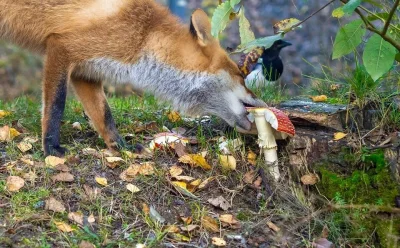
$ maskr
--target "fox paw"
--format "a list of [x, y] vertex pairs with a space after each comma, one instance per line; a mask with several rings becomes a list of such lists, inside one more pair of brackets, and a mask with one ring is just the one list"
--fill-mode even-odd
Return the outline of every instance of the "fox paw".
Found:
[[60, 157], [64, 157], [65, 155], [68, 151], [69, 150], [65, 148], [60, 146], [48, 146], [45, 150], [45, 156], [49, 156], [50, 155]]

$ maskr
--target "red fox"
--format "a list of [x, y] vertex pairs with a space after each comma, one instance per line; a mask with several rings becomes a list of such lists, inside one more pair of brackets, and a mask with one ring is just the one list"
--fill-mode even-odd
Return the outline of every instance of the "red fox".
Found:
[[182, 113], [195, 116], [208, 114], [215, 115], [225, 120], [229, 125], [237, 127], [239, 131], [250, 130], [251, 124], [247, 118], [245, 106], [267, 106], [245, 87], [244, 80], [238, 67], [211, 35], [211, 24], [205, 12], [199, 9], [192, 14], [190, 27], [186, 27], [164, 7], [151, 0], [0, 0], [0, 37], [28, 49], [45, 55], [43, 87], [42, 139], [45, 154], [62, 156], [66, 151], [60, 144], [60, 127], [66, 101], [67, 83], [72, 86], [94, 126], [110, 149], [116, 149], [125, 144], [123, 139], [119, 136], [104, 93], [102, 81], [107, 80], [122, 83], [130, 83], [138, 93], [149, 92], [153, 94], [159, 99], [170, 102], [174, 108]]

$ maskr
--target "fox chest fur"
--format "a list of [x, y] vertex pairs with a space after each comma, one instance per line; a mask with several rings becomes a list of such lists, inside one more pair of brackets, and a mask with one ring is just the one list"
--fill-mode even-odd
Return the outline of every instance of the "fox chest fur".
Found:
[[0, 37], [45, 55], [45, 63], [43, 85], [43, 113], [42, 122], [44, 151], [49, 154], [64, 154], [64, 150], [59, 144], [59, 130], [65, 104], [66, 85], [71, 84], [97, 130], [111, 148], [125, 144], [123, 139], [119, 137], [102, 88], [102, 81], [106, 80], [118, 83], [130, 83], [138, 93], [146, 91], [154, 94], [157, 98], [170, 102], [174, 108], [186, 114], [195, 115], [213, 114], [219, 116], [232, 126], [236, 126], [241, 130], [249, 130], [250, 124], [246, 117], [245, 105], [254, 106], [266, 105], [254, 96], [244, 85], [244, 81], [237, 66], [220, 46], [217, 40], [211, 36], [211, 26], [206, 13], [199, 9], [193, 13], [190, 27], [183, 26], [168, 10], [151, 0], [0, 0]]

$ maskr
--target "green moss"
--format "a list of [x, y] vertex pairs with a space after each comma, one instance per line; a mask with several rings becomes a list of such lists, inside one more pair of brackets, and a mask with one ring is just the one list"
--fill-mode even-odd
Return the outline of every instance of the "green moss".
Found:
[[381, 247], [388, 248], [396, 248], [398, 244], [398, 239], [400, 236], [400, 220], [398, 217], [397, 219], [379, 220], [376, 221], [376, 233], [377, 233], [380, 240]]
[[398, 186], [391, 178], [389, 169], [385, 164], [383, 152], [378, 152], [361, 155], [361, 160], [363, 163], [364, 167], [370, 168], [363, 170], [354, 170], [351, 175], [341, 175], [326, 167], [320, 167], [322, 192], [326, 196], [331, 199], [335, 199], [335, 195], [340, 194], [342, 198], [346, 203], [361, 204], [393, 205], [394, 199], [399, 193]]
[[37, 190], [31, 191], [22, 191], [12, 195], [11, 197], [11, 201], [12, 207], [16, 217], [22, 217], [27, 218], [25, 217], [29, 216], [34, 213], [37, 213], [37, 208], [42, 207], [40, 206], [44, 204], [43, 201], [46, 198], [50, 195], [49, 189], [39, 188]]

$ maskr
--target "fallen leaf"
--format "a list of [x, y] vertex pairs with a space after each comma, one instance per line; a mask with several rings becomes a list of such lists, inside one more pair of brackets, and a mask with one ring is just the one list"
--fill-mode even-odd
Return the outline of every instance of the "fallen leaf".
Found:
[[193, 217], [191, 216], [183, 216], [181, 215], [180, 217], [183, 223], [187, 225], [190, 225], [192, 223], [193, 219]]
[[82, 127], [80, 123], [78, 122], [74, 122], [72, 125], [72, 126], [74, 129], [82, 131]]
[[140, 191], [140, 189], [136, 186], [132, 184], [127, 184], [126, 186], [127, 190], [128, 190], [133, 193], [141, 192]]
[[6, 111], [4, 110], [0, 110], [0, 119], [8, 116], [11, 115], [11, 112]]
[[155, 172], [154, 167], [154, 163], [152, 162], [146, 162], [142, 164], [139, 168], [139, 174], [142, 175], [146, 176], [151, 175], [153, 175]]
[[165, 222], [166, 221], [165, 218], [162, 217], [153, 206], [150, 206], [150, 210], [149, 212], [150, 218], [157, 222], [161, 223], [161, 224]]
[[318, 181], [318, 176], [315, 174], [307, 174], [309, 175], [305, 175], [301, 177], [301, 180], [304, 185], [315, 185]]
[[231, 206], [227, 200], [226, 200], [221, 196], [219, 196], [219, 197], [211, 199], [208, 200], [209, 203], [214, 206], [217, 207], [221, 208], [221, 209], [226, 211], [227, 210], [231, 207]]
[[195, 180], [189, 183], [187, 186], [188, 191], [192, 192], [192, 193], [196, 191], [196, 190], [200, 185], [202, 181], [200, 180], [202, 179], [198, 179], [196, 180]]
[[20, 151], [24, 153], [32, 149], [33, 148], [32, 144], [25, 142], [20, 142], [17, 146]]
[[66, 158], [61, 158], [53, 156], [49, 156], [45, 158], [45, 164], [48, 166], [52, 167], [56, 167], [57, 165], [64, 164], [66, 160], [64, 159]]
[[212, 244], [218, 247], [221, 247], [226, 246], [227, 243], [226, 242], [223, 238], [215, 237], [213, 237], [212, 240]]
[[180, 158], [179, 157], [179, 162], [186, 164], [188, 164], [195, 167], [199, 166], [205, 170], [211, 170], [212, 167], [208, 164], [204, 157], [200, 154], [188, 154], [186, 155], [185, 155]]
[[86, 148], [82, 149], [82, 151], [83, 155], [88, 156], [93, 156], [99, 158], [103, 157], [102, 156], [100, 152], [95, 149], [91, 148]]
[[157, 122], [154, 121], [140, 125], [135, 128], [134, 132], [137, 133], [145, 131], [150, 132], [159, 132], [160, 130], [159, 126], [158, 126]]
[[54, 221], [55, 226], [56, 224], [57, 229], [61, 230], [60, 231], [68, 233], [73, 231], [76, 229], [74, 229], [69, 225], [64, 222], [62, 222]]
[[179, 135], [178, 134], [165, 132], [166, 133], [160, 133], [154, 136], [154, 139], [149, 145], [150, 150], [153, 150], [157, 148], [162, 149], [165, 147], [170, 147], [173, 145], [174, 145], [179, 142], [183, 144], [184, 145], [188, 143], [189, 141], [188, 139]]
[[183, 173], [183, 169], [179, 166], [175, 165], [171, 167], [170, 166], [169, 173], [172, 176], [170, 177], [175, 177], [181, 175]]
[[116, 150], [102, 149], [100, 152], [103, 157], [120, 157], [121, 153], [120, 155], [119, 151]]
[[201, 223], [204, 228], [208, 231], [216, 233], [220, 231], [220, 228], [217, 221], [213, 218], [209, 216], [203, 216], [201, 220]]
[[167, 116], [168, 116], [168, 119], [173, 123], [177, 122], [181, 120], [181, 118], [178, 112], [174, 111], [170, 111]]
[[204, 189], [209, 183], [215, 179], [214, 177], [211, 177], [205, 180], [199, 185], [198, 189]]
[[188, 176], [177, 176], [173, 178], [177, 179], [175, 180], [187, 182], [191, 182], [195, 180], [195, 178]]
[[268, 221], [270, 222], [267, 222], [268, 227], [272, 230], [276, 232], [280, 232], [280, 228], [274, 224], [275, 223]]
[[330, 241], [325, 238], [321, 238], [317, 240], [312, 243], [312, 247], [315, 248], [333, 248], [334, 246], [334, 244]]
[[239, 223], [239, 222], [233, 215], [229, 214], [223, 214], [225, 215], [221, 215], [219, 218], [220, 221], [231, 225], [235, 225]]
[[186, 147], [183, 143], [182, 145], [182, 142], [177, 142], [175, 145], [175, 151], [179, 158], [180, 157], [187, 155], [186, 151]]
[[106, 157], [105, 159], [107, 163], [107, 166], [112, 169], [114, 169], [118, 166], [122, 164], [125, 161], [120, 157]]
[[255, 170], [251, 170], [249, 171], [244, 175], [243, 180], [245, 183], [249, 184], [253, 184], [254, 181], [256, 177], [257, 173]]
[[184, 182], [172, 181], [171, 183], [177, 191], [183, 195], [190, 197], [194, 199], [198, 199], [198, 197], [191, 193], [187, 188], [187, 184]]
[[80, 212], [70, 212], [68, 215], [68, 219], [78, 224], [83, 226], [84, 219], [84, 215]]
[[78, 248], [95, 248], [97, 247], [93, 244], [87, 241], [83, 241], [79, 244]]
[[108, 184], [108, 182], [106, 178], [102, 177], [95, 177], [96, 182], [101, 185], [103, 186], [107, 186]]
[[52, 181], [55, 182], [73, 182], [74, 180], [74, 175], [70, 174], [72, 173], [65, 172], [61, 172], [63, 173], [60, 173], [51, 177]]
[[193, 225], [189, 225], [181, 227], [180, 228], [181, 230], [185, 232], [191, 232], [199, 228], [199, 227], [200, 226], [196, 225], [191, 224]]
[[315, 102], [326, 102], [328, 99], [329, 98], [325, 95], [322, 95], [318, 96], [311, 96], [312, 101]]
[[175, 225], [169, 225], [171, 226], [166, 226], [165, 229], [168, 233], [179, 233], [180, 231], [179, 227]]
[[0, 141], [4, 141], [8, 142], [12, 141], [15, 137], [19, 136], [20, 134], [17, 130], [8, 126], [3, 126], [5, 127], [0, 128]]
[[67, 165], [63, 164], [58, 164], [60, 165], [57, 165], [54, 169], [58, 171], [66, 172], [70, 172], [71, 170]]
[[171, 234], [174, 240], [179, 241], [185, 242], [189, 242], [190, 240], [190, 238], [186, 236], [179, 233], [175, 233]]
[[17, 192], [24, 186], [25, 182], [21, 177], [15, 176], [8, 176], [6, 182], [6, 189], [11, 192]]
[[62, 213], [65, 212], [66, 209], [63, 204], [59, 201], [52, 197], [45, 201], [45, 208], [46, 210], [50, 210], [56, 212]]
[[120, 179], [127, 182], [132, 182], [139, 173], [140, 166], [135, 164], [131, 165], [129, 165], [131, 166], [120, 174]]
[[254, 166], [256, 165], [257, 158], [257, 154], [256, 154], [250, 150], [247, 156], [248, 163]]
[[348, 135], [342, 132], [338, 132], [334, 134], [334, 141], [338, 141], [346, 137]]
[[232, 140], [226, 140], [219, 144], [219, 148], [220, 152], [224, 155], [230, 155], [237, 151], [243, 144], [244, 143], [240, 140], [242, 139], [236, 139]]
[[236, 159], [232, 156], [223, 155], [219, 155], [219, 161], [223, 169], [228, 170], [236, 170]]

